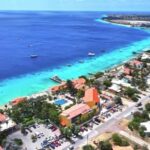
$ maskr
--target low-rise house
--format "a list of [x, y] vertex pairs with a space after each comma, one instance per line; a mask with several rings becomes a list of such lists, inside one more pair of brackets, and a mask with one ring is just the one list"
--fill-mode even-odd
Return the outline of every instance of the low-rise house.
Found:
[[123, 87], [132, 87], [131, 84], [126, 82], [126, 80], [122, 79], [121, 80], [117, 79], [113, 79], [112, 82], [114, 84], [116, 84]]
[[0, 132], [1, 132], [15, 128], [16, 124], [15, 122], [11, 120], [8, 116], [5, 115], [0, 113]]
[[11, 105], [13, 106], [17, 105], [22, 102], [26, 101], [26, 97], [20, 97], [22, 98], [13, 99], [15, 100], [11, 101]]
[[113, 86], [109, 87], [109, 91], [116, 94], [117, 93], [121, 92], [121, 87], [120, 86], [116, 84], [112, 84], [112, 85]]
[[144, 131], [148, 137], [149, 135], [150, 137], [150, 121], [146, 122], [140, 123], [140, 126], [145, 128], [147, 130]]
[[82, 104], [77, 104], [68, 109], [64, 111], [60, 114], [60, 124], [63, 126], [71, 126], [71, 124], [76, 122], [78, 118], [82, 116], [86, 116], [91, 110], [91, 108], [86, 104], [80, 103]]
[[141, 60], [149, 60], [150, 58], [150, 54], [148, 53], [143, 53], [141, 57]]
[[123, 67], [123, 73], [126, 75], [131, 75], [132, 71], [131, 69], [127, 67]]
[[[72, 82], [74, 86], [74, 88], [79, 89], [84, 89], [85, 87], [86, 80], [83, 78], [78, 78], [80, 79], [76, 79], [72, 81]], [[56, 93], [59, 92], [59, 91], [67, 88], [66, 82], [63, 82], [63, 83], [57, 86], [55, 86], [50, 89], [52, 93]]]
[[132, 81], [133, 77], [129, 75], [125, 75], [127, 76], [124, 76], [124, 78], [128, 84], [129, 83]]
[[96, 105], [97, 107], [100, 101], [99, 94], [96, 88], [89, 88], [91, 89], [87, 89], [85, 92], [85, 96], [83, 98], [83, 102], [89, 106], [91, 108], [95, 107]]
[[142, 62], [137, 60], [133, 60], [133, 62], [132, 60], [130, 64], [132, 64], [130, 65], [137, 68], [138, 69], [142, 69], [143, 67], [143, 63]]

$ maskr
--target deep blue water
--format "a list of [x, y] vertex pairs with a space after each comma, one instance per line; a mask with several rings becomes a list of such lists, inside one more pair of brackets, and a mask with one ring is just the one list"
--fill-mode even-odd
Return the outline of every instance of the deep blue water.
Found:
[[[109, 53], [118, 48], [121, 48], [133, 42], [142, 40], [150, 36], [149, 34], [143, 31], [131, 28], [128, 28], [102, 23], [95, 20], [105, 14], [104, 13], [98, 12], [0, 12], [0, 80], [21, 75], [28, 73], [38, 72], [47, 69], [51, 69], [68, 64], [72, 63], [79, 60], [87, 58], [87, 53], [91, 51], [95, 52], [99, 56], [105, 53]], [[39, 57], [33, 60], [29, 56], [33, 54], [39, 55]]]

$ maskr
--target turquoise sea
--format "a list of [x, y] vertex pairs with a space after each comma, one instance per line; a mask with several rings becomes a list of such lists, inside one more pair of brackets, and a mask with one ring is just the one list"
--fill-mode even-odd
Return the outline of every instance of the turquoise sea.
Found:
[[[78, 77], [82, 75], [87, 75], [90, 73], [94, 73], [99, 71], [103, 71], [130, 59], [134, 57], [133, 52], [140, 52], [150, 47], [150, 38], [149, 33], [148, 31], [135, 31], [140, 29], [128, 29], [131, 33], [132, 32], [131, 30], [138, 33], [139, 32], [143, 33], [145, 37], [134, 40], [133, 39], [131, 43], [129, 42], [123, 44], [115, 47], [114, 47], [112, 42], [110, 47], [111, 50], [108, 50], [103, 53], [97, 54], [96, 57], [90, 58], [86, 56], [82, 57], [82, 56], [76, 58], [76, 59], [68, 61], [66, 60], [67, 63], [63, 63], [50, 68], [46, 67], [43, 69], [36, 70], [33, 72], [20, 73], [19, 75], [13, 75], [4, 79], [1, 79], [0, 84], [0, 105], [6, 104], [7, 103], [15, 98], [22, 96], [26, 96], [42, 91], [49, 89], [51, 87], [56, 85], [56, 83], [55, 83], [49, 79], [51, 77], [55, 75], [57, 75], [64, 80], [77, 78]], [[114, 27], [116, 33], [119, 28], [123, 33], [123, 30], [127, 30], [126, 27], [113, 25], [107, 24], [107, 29], [109, 29], [109, 25], [111, 26], [111, 31]], [[102, 22], [98, 20], [96, 20], [96, 24], [102, 24], [103, 28], [105, 26], [105, 22]], [[111, 38], [114, 40], [113, 38], [118, 38], [118, 41], [113, 43], [117, 45], [117, 42], [119, 42], [119, 36]], [[102, 47], [103, 42], [102, 44], [101, 42], [96, 44], [100, 47]], [[84, 63], [79, 63], [79, 59], [84, 61]], [[72, 65], [69, 67], [65, 64], [69, 64], [68, 63]], [[120, 35], [122, 39], [124, 35]], [[85, 52], [87, 56], [87, 54], [89, 50]], [[133, 34], [129, 35], [132, 39], [132, 35]], [[18, 69], [16, 68], [15, 67], [14, 71]], [[108, 45], [110, 43], [104, 43]], [[136, 36], [134, 34], [133, 38]], [[70, 59], [68, 58], [66, 57], [66, 59]], [[103, 35], [100, 36], [103, 37]], [[56, 56], [51, 56], [54, 57]]]

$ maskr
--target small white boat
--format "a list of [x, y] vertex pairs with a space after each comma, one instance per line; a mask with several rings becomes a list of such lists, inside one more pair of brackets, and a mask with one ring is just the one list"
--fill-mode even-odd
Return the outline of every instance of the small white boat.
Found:
[[95, 53], [91, 52], [90, 53], [89, 51], [88, 56], [95, 56]]
[[31, 55], [30, 58], [37, 58], [39, 56], [37, 55]]

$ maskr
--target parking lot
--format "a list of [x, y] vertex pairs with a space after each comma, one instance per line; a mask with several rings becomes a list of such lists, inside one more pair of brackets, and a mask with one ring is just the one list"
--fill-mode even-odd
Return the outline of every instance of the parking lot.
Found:
[[[8, 137], [8, 140], [12, 140], [19, 137], [23, 142], [23, 148], [29, 150], [41, 149], [42, 148], [47, 147], [51, 149], [61, 150], [62, 149], [70, 144], [66, 139], [60, 136], [60, 132], [58, 128], [54, 128], [56, 127], [52, 125], [48, 126], [47, 126], [40, 124], [42, 125], [36, 125], [33, 127], [28, 128], [30, 129], [26, 129], [27, 134], [25, 135], [24, 135], [19, 131], [16, 132], [12, 134]], [[34, 142], [32, 142], [32, 136], [36, 136], [37, 138], [38, 139]]]

